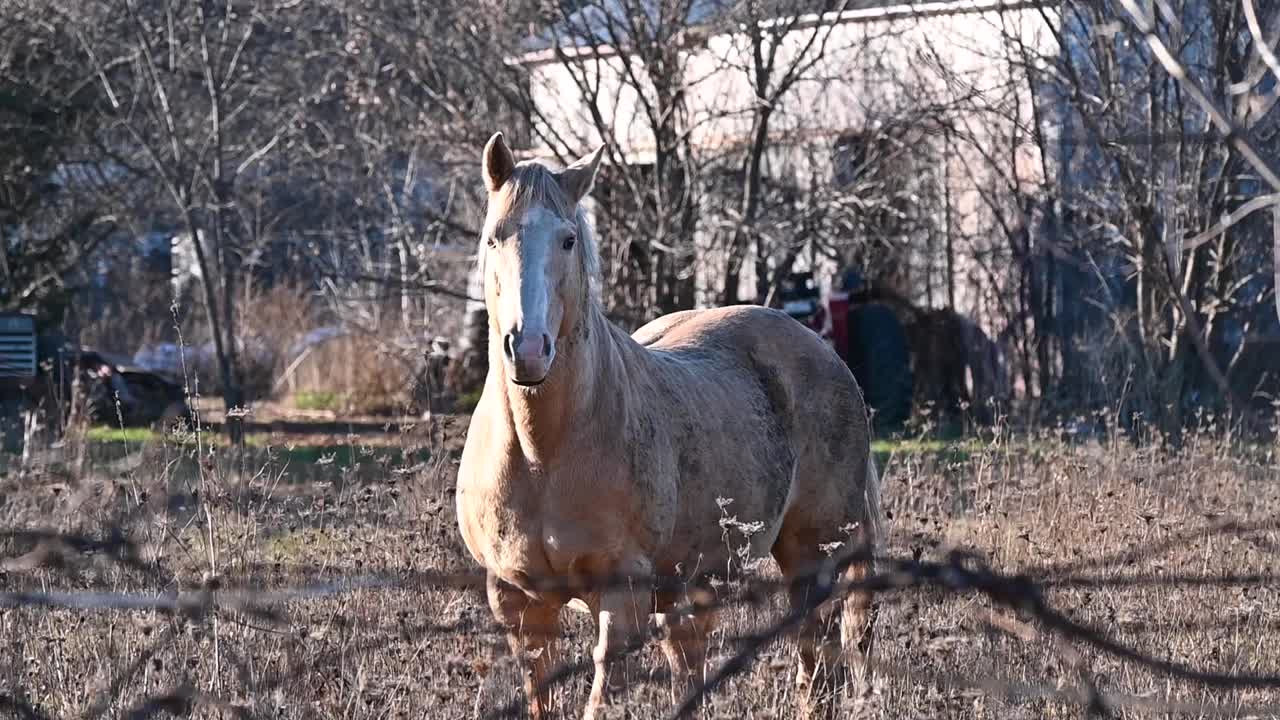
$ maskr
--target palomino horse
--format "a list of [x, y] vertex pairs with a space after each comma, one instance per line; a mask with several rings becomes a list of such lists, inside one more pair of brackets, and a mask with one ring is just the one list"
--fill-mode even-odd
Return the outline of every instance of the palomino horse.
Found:
[[[771, 552], [791, 586], [791, 602], [802, 608], [837, 567], [851, 581], [867, 575], [883, 532], [877, 474], [869, 452], [869, 428], [862, 394], [847, 366], [819, 336], [779, 311], [751, 305], [679, 312], [659, 318], [630, 336], [606, 319], [599, 297], [599, 257], [579, 203], [591, 188], [603, 147], [561, 171], [530, 160], [517, 164], [499, 132], [484, 148], [482, 168], [489, 198], [480, 251], [490, 329], [488, 376], [466, 439], [456, 492], [460, 532], [470, 552], [487, 571], [489, 603], [523, 668], [531, 716], [545, 717], [551, 694], [542, 681], [553, 661], [561, 607], [585, 605], [597, 620], [599, 638], [593, 652], [596, 673], [584, 717], [596, 719], [622, 680], [616, 659], [630, 643], [640, 641], [651, 614], [656, 614], [677, 700], [702, 681], [707, 632], [714, 623], [709, 605], [681, 602], [681, 592], [647, 582], [659, 576], [695, 583], [747, 551], [757, 558]], [[812, 612], [799, 630], [801, 696], [829, 695], [842, 641], [851, 666], [862, 669], [870, 646], [872, 615], [869, 593], [852, 592]], [[721, 525], [730, 510], [742, 539]], [[860, 548], [837, 565], [839, 547]]]

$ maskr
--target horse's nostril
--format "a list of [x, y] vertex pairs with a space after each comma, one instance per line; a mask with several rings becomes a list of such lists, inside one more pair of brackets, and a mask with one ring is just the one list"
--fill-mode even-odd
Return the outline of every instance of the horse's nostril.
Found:
[[514, 360], [515, 356], [515, 341], [513, 333], [507, 333], [504, 337], [504, 351], [508, 359]]
[[544, 333], [543, 340], [542, 353], [544, 357], [549, 357], [551, 350], [551, 342], [549, 337]]

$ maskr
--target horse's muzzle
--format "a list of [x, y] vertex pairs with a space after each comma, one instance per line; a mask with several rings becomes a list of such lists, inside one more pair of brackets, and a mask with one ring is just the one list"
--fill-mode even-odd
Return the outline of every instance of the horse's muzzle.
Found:
[[546, 377], [549, 372], [554, 355], [554, 343], [548, 335], [540, 332], [525, 334], [517, 331], [505, 334], [503, 341], [504, 358], [510, 379], [516, 384], [527, 387], [539, 385]]

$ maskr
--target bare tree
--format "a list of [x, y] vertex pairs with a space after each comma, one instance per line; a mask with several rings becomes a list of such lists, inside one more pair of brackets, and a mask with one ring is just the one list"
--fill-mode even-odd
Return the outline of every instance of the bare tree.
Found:
[[[537, 83], [546, 79], [535, 68], [540, 63], [555, 62], [572, 84], [565, 88], [535, 88], [535, 92], [574, 91], [579, 103], [558, 109], [534, 103], [531, 130], [561, 157], [577, 156], [586, 145], [608, 143], [609, 167], [595, 196], [614, 313], [634, 324], [654, 315], [694, 305], [693, 259], [698, 220], [698, 172], [690, 138], [688, 51], [706, 29], [702, 22], [714, 4], [686, 0], [624, 0], [620, 2], [591, 2], [556, 4], [543, 14], [544, 30], [534, 36], [539, 50], [525, 57]], [[643, 136], [644, 158], [626, 156], [615, 140]], [[635, 114], [622, 117], [617, 111], [622, 102]], [[566, 111], [574, 117], [567, 124], [558, 111]]]
[[[736, 58], [726, 58], [726, 64], [748, 77], [754, 101], [749, 108], [750, 124], [749, 138], [742, 158], [739, 221], [732, 232], [726, 257], [721, 302], [726, 305], [740, 301], [740, 271], [754, 233], [753, 227], [760, 213], [762, 201], [765, 157], [776, 138], [771, 136], [772, 122], [785, 97], [799, 81], [811, 78], [810, 74], [824, 58], [836, 24], [821, 21], [813, 14], [838, 13], [849, 7], [847, 1], [775, 3], [750, 0], [740, 4], [730, 16], [730, 23], [740, 28], [741, 54], [749, 58], [749, 63], [736, 68]], [[757, 238], [755, 301], [766, 302], [770, 290], [769, 248]], [[792, 262], [780, 262], [779, 276], [787, 271]]]
[[[1012, 84], [1028, 88], [1029, 105], [992, 102], [990, 95], [977, 96], [971, 117], [991, 120], [981, 127], [953, 127], [950, 136], [964, 148], [972, 181], [1004, 242], [1013, 276], [998, 281], [1010, 336], [1016, 343], [1026, 387], [1074, 407], [1088, 396], [1104, 397], [1133, 418], [1138, 412], [1166, 432], [1176, 435], [1188, 408], [1217, 403], [1239, 413], [1245, 404], [1230, 376], [1234, 361], [1226, 327], [1248, 328], [1274, 285], [1258, 283], [1265, 235], [1253, 212], [1270, 204], [1257, 181], [1267, 175], [1253, 159], [1248, 147], [1274, 148], [1276, 142], [1275, 83], [1266, 77], [1265, 43], [1258, 43], [1240, 4], [1189, 2], [1160, 4], [1157, 14], [1144, 16], [1168, 38], [1163, 50], [1155, 46], [1120, 4], [1067, 3], [1040, 11], [1053, 43], [1035, 45], [1012, 19], [991, 29], [1005, 40], [1004, 64]], [[1106, 393], [1098, 374], [1132, 371], [1135, 382], [1119, 393]], [[995, 153], [1032, 148], [1038, 163], [1002, 162]], [[1203, 88], [1204, 98], [1218, 98], [1227, 109], [1218, 120], [1188, 87]], [[1166, 60], [1180, 70], [1166, 74], [1157, 69]], [[1261, 6], [1261, 17], [1274, 18], [1277, 8]], [[1026, 172], [1033, 164], [1050, 172]], [[1003, 128], [992, 142], [991, 127]]]
[[[245, 405], [245, 306], [260, 288], [287, 281], [322, 299], [314, 318], [371, 331], [406, 353], [427, 333], [448, 334], [467, 293], [462, 273], [482, 207], [472, 159], [486, 136], [502, 128], [518, 147], [569, 158], [604, 142], [610, 156], [594, 199], [613, 316], [629, 325], [698, 302], [772, 302], [792, 268], [860, 265], [880, 284], [926, 308], [944, 304], [971, 315], [1010, 343], [1027, 397], [1065, 408], [1106, 400], [1174, 428], [1190, 407], [1208, 401], [1241, 411], [1250, 392], [1236, 378], [1241, 335], [1274, 300], [1275, 196], [1266, 173], [1276, 142], [1275, 2], [1165, 3], [1154, 11], [1093, 3], [984, 11], [865, 7], [833, 0], [602, 0], [441, 3], [424, 0], [333, 0], [304, 4], [207, 0], [132, 0], [65, 7], [17, 1], [6, 8], [0, 110], [18, 131], [5, 137], [3, 303], [54, 306], [110, 238], [167, 229], [193, 252], [201, 315], [218, 350], [218, 385], [229, 411]], [[948, 28], [970, 33], [983, 70], [957, 66]], [[1136, 373], [1122, 401], [1095, 379], [1105, 358], [1108, 370]], [[1031, 41], [1024, 25], [1037, 17], [1054, 42]], [[831, 96], [833, 117], [813, 117], [812, 104]]]
[[245, 402], [237, 303], [247, 266], [262, 240], [263, 223], [254, 214], [254, 198], [265, 191], [272, 155], [288, 142], [298, 111], [289, 87], [266, 68], [287, 55], [288, 11], [269, 3], [233, 4], [203, 0], [129, 1], [95, 27], [82, 26], [81, 40], [107, 103], [102, 110], [114, 127], [111, 151], [136, 172], [136, 180], [154, 186], [168, 201], [162, 214], [181, 229], [192, 248], [199, 270], [204, 310], [216, 350], [229, 437], [236, 443], [242, 440], [242, 415]]
[[82, 68], [75, 65], [75, 37], [65, 25], [54, 21], [39, 3], [17, 2], [8, 7], [0, 31], [0, 142], [0, 309], [35, 310], [45, 328], [59, 324], [74, 287], [85, 282], [84, 270], [90, 257], [117, 226], [115, 199], [107, 169], [92, 156], [103, 126], [94, 106], [98, 99], [95, 88], [86, 86]]

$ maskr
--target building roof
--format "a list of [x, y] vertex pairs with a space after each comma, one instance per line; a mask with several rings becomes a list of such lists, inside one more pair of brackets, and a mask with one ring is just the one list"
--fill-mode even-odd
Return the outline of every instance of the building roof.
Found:
[[[582, 6], [575, 11], [566, 13], [563, 19], [529, 38], [525, 44], [525, 50], [534, 51], [557, 47], [582, 47], [607, 44], [622, 44], [630, 41], [629, 34], [641, 23], [633, 22], [627, 15], [637, 9], [647, 16], [645, 25], [652, 28], [658, 25], [661, 0], [590, 0], [571, 4]], [[685, 23], [692, 26], [706, 25], [727, 13], [736, 4], [735, 0], [691, 0]]]
[[[578, 48], [625, 45], [631, 42], [630, 34], [640, 27], [655, 28], [658, 24], [661, 0], [564, 0], [561, 5], [579, 8], [565, 14], [562, 20], [529, 37], [523, 44], [523, 51], [534, 54], [554, 48]], [[993, 7], [1033, 5], [1044, 0], [765, 0], [763, 18], [811, 17], [815, 22], [826, 15], [844, 22], [881, 19], [887, 15], [942, 14], [989, 9]], [[741, 0], [690, 0], [685, 23], [689, 27], [706, 27], [729, 17], [741, 4]], [[638, 11], [645, 14], [647, 22], [634, 22], [627, 14]]]

